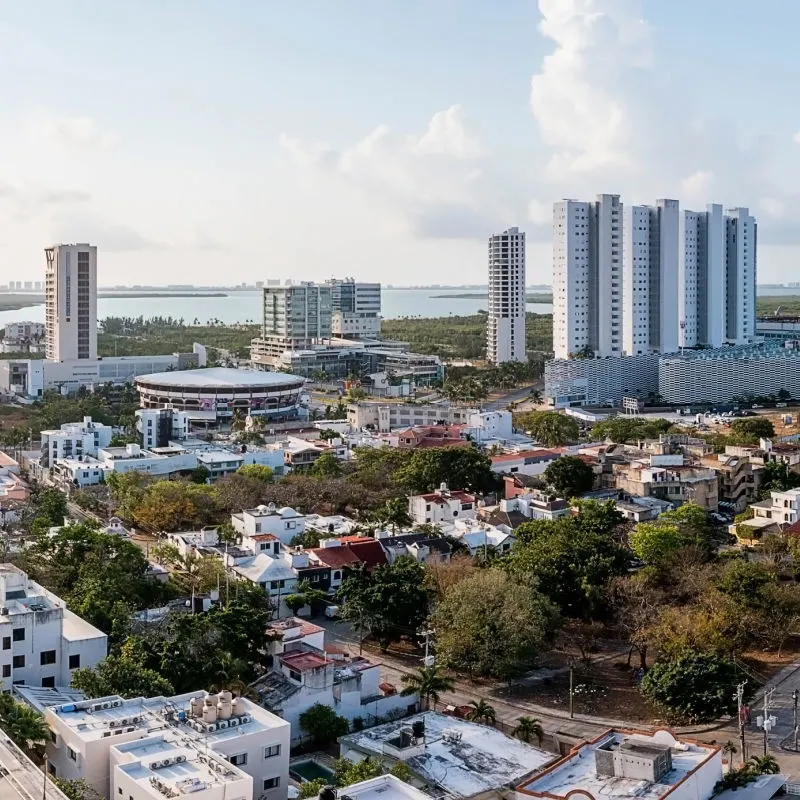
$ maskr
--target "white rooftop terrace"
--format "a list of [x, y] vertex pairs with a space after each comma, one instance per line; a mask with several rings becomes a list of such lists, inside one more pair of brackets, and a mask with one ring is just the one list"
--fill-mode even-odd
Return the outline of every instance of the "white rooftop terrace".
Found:
[[[519, 740], [511, 738], [493, 728], [434, 712], [425, 712], [406, 719], [389, 723], [345, 736], [340, 739], [341, 754], [354, 760], [359, 754], [382, 757], [389, 755], [404, 761], [419, 777], [453, 797], [467, 797], [516, 783], [553, 760], [555, 756]], [[406, 748], [407, 754], [392, 745], [402, 728], [411, 728], [416, 721], [425, 721], [424, 743]]]
[[430, 796], [390, 774], [386, 774], [345, 787], [338, 790], [338, 797], [346, 796], [356, 800], [430, 800]]
[[[141, 792], [162, 800], [165, 796], [177, 797], [187, 794], [194, 794], [217, 788], [215, 796], [248, 800], [252, 797], [252, 778], [222, 758], [212, 753], [200, 753], [196, 749], [184, 746], [172, 731], [120, 744], [112, 748], [112, 758], [115, 763], [113, 782], [124, 791], [123, 779], [116, 773], [120, 773], [139, 785]], [[164, 788], [168, 789], [172, 794], [165, 793]]]
[[[720, 749], [714, 746], [677, 740], [669, 731], [660, 730], [651, 735], [633, 732], [609, 731], [592, 741], [574, 748], [572, 752], [549, 768], [518, 787], [517, 792], [538, 797], [564, 798], [574, 791], [586, 792], [597, 800], [604, 798], [637, 798], [641, 800], [657, 800], [670, 793], [680, 784], [704, 771], [700, 783], [709, 787], [707, 793], [696, 787], [692, 790], [691, 797], [707, 798], [711, 796], [714, 784], [722, 777]], [[672, 770], [656, 783], [631, 778], [597, 775], [594, 751], [613, 740], [621, 743], [627, 740], [649, 744], [667, 745], [671, 748]]]

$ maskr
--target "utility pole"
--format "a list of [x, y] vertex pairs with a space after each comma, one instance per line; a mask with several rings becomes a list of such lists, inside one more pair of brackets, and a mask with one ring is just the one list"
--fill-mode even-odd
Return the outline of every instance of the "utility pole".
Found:
[[794, 743], [794, 748], [796, 752], [798, 749], [798, 699], [800, 696], [797, 689], [795, 689], [792, 694], [793, 706], [793, 721]]
[[763, 701], [763, 717], [761, 714], [757, 719], [757, 724], [763, 728], [764, 735], [763, 748], [763, 753], [766, 757], [768, 750], [768, 736], [769, 732], [775, 725], [777, 721], [776, 716], [770, 716], [768, 712], [770, 708], [772, 696], [775, 690], [774, 688], [764, 692]]
[[741, 751], [741, 764], [744, 765], [746, 759], [745, 746], [746, 748], [745, 736], [743, 703], [744, 691], [747, 681], [745, 680], [737, 685], [737, 690], [736, 694], [738, 715], [739, 731]]
[[570, 719], [574, 719], [574, 671], [572, 661], [570, 661], [569, 668], [569, 713]]
[[420, 632], [420, 636], [423, 636], [425, 640], [425, 654], [422, 660], [424, 667], [432, 667], [435, 663], [435, 656], [430, 654], [431, 637], [436, 633], [433, 629], [427, 629]]

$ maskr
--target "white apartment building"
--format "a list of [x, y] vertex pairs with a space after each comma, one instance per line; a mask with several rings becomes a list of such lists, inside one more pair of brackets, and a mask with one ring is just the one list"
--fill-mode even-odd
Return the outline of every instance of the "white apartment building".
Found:
[[602, 194], [593, 202], [566, 200], [554, 204], [553, 235], [553, 345], [556, 359], [565, 359], [576, 354], [589, 354], [602, 357], [623, 355], [622, 329], [623, 303], [622, 215], [623, 207], [618, 195]]
[[87, 244], [59, 244], [45, 249], [46, 260], [45, 285], [46, 327], [46, 356], [48, 360], [61, 361], [97, 358], [97, 247]]
[[709, 204], [705, 211], [684, 211], [681, 217], [681, 261], [679, 273], [680, 286], [679, 295], [680, 343], [683, 348], [704, 345], [714, 348], [721, 347], [726, 339], [726, 276], [725, 255], [726, 251], [725, 222], [722, 206], [718, 204]]
[[85, 456], [96, 456], [100, 449], [108, 447], [113, 436], [113, 427], [93, 421], [91, 417], [87, 416], [79, 423], [70, 423], [62, 424], [59, 430], [41, 430], [42, 467], [47, 467], [62, 459], [79, 458]]
[[512, 227], [499, 234], [491, 235], [488, 245], [488, 273], [489, 284], [487, 330], [487, 360], [495, 364], [511, 361], [526, 361], [526, 322], [525, 233], [520, 231], [518, 227]]
[[450, 491], [445, 483], [436, 492], [409, 496], [409, 513], [414, 525], [431, 524], [437, 524], [451, 527], [457, 518], [465, 518], [474, 519], [477, 513], [477, 497], [467, 492], [458, 490]]
[[197, 800], [287, 800], [290, 724], [246, 699], [224, 692], [212, 695], [202, 691], [173, 697], [138, 698], [124, 701], [119, 695], [48, 707], [44, 719], [52, 733], [46, 748], [51, 771], [60, 778], [85, 780], [101, 797], [140, 800], [155, 800], [188, 794]]
[[334, 336], [344, 338], [367, 339], [380, 337], [381, 328], [381, 283], [356, 282], [351, 278], [344, 279], [332, 279], [325, 282], [331, 288], [332, 332]]
[[146, 449], [157, 447], [167, 446], [171, 440], [183, 440], [189, 437], [189, 414], [185, 411], [169, 408], [147, 408], [145, 409], [137, 409], [135, 413], [137, 419], [136, 424], [137, 430], [142, 434], [142, 446]]
[[676, 352], [679, 348], [679, 258], [680, 224], [679, 205], [677, 200], [661, 199], [653, 206], [628, 206], [623, 211], [623, 348], [626, 355], [636, 355], [652, 352]]
[[784, 491], [770, 491], [770, 498], [751, 505], [755, 519], [767, 519], [779, 524], [792, 524], [798, 521], [798, 509], [800, 505], [800, 489], [792, 489]]
[[294, 537], [302, 534], [306, 526], [306, 517], [290, 507], [279, 508], [273, 503], [266, 505], [260, 505], [253, 509], [247, 509], [238, 514], [231, 514], [231, 523], [235, 530], [245, 538], [250, 538], [265, 534], [270, 534], [278, 539], [283, 544], [288, 545]]
[[753, 340], [756, 331], [755, 326], [757, 251], [757, 225], [754, 217], [750, 215], [747, 208], [735, 208], [726, 210], [725, 219], [726, 245], [726, 335], [729, 342], [736, 344], [743, 344]]
[[93, 667], [107, 655], [107, 636], [66, 608], [66, 603], [29, 578], [25, 572], [10, 564], [0, 564], [0, 678], [4, 687], [10, 688], [14, 684], [49, 687], [70, 685], [73, 670], [84, 667]]

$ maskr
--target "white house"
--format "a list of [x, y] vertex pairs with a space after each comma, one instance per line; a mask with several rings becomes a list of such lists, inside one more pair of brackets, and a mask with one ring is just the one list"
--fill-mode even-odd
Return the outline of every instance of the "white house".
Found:
[[477, 511], [477, 497], [465, 491], [450, 491], [445, 483], [435, 492], [409, 496], [409, 513], [415, 525], [432, 524], [452, 525], [456, 518], [475, 518]]
[[60, 429], [54, 430], [45, 430], [41, 431], [42, 467], [49, 467], [58, 460], [63, 459], [78, 458], [82, 456], [97, 456], [98, 451], [109, 446], [113, 435], [113, 428], [101, 423], [93, 422], [90, 416], [85, 416], [82, 423], [69, 423], [61, 425]]
[[463, 433], [469, 435], [471, 439], [479, 444], [491, 440], [511, 440], [513, 435], [512, 413], [508, 411], [500, 410], [496, 411], [471, 411]]
[[[212, 695], [202, 691], [171, 697], [138, 698], [127, 700], [114, 696], [49, 707], [45, 712], [45, 721], [52, 733], [46, 748], [50, 769], [60, 778], [84, 780], [104, 798], [146, 800], [186, 794], [204, 800], [287, 800], [290, 724], [256, 704], [227, 692]], [[174, 791], [176, 795], [153, 793], [153, 778]]]
[[492, 471], [498, 474], [518, 474], [530, 476], [541, 475], [551, 463], [561, 457], [562, 452], [541, 448], [536, 448], [516, 452], [504, 453], [490, 457]]
[[277, 537], [283, 544], [290, 544], [293, 538], [303, 533], [305, 529], [305, 517], [290, 507], [277, 508], [273, 502], [268, 505], [261, 505], [253, 509], [244, 510], [238, 514], [232, 514], [231, 523], [235, 530], [244, 536], [265, 533], [270, 533]]
[[222, 448], [216, 448], [196, 451], [196, 457], [199, 465], [205, 466], [209, 473], [209, 481], [213, 483], [221, 477], [235, 473], [245, 462], [244, 456]]
[[395, 716], [401, 717], [416, 710], [418, 699], [417, 695], [401, 696], [394, 685], [382, 681], [378, 665], [360, 656], [348, 656], [336, 648], [326, 649], [323, 629], [306, 621], [295, 618], [272, 623], [269, 630], [273, 634], [268, 651], [273, 657], [273, 669], [257, 680], [253, 687], [259, 695], [261, 704], [290, 722], [292, 741], [299, 742], [305, 736], [299, 724], [301, 714], [317, 703], [330, 707], [350, 721], [361, 719], [366, 725], [380, 717]]
[[798, 520], [798, 506], [800, 502], [800, 489], [791, 489], [784, 491], [770, 491], [770, 499], [758, 502], [750, 506], [753, 510], [755, 519], [767, 519], [780, 524], [792, 524]]
[[510, 529], [505, 526], [501, 527], [486, 523], [469, 520], [459, 520], [450, 535], [468, 547], [471, 556], [476, 556], [490, 551], [502, 554], [510, 552], [516, 539]]
[[12, 564], [0, 564], [0, 679], [6, 688], [16, 684], [49, 687], [70, 685], [73, 670], [83, 667], [93, 667], [107, 655], [107, 636], [66, 608], [65, 602], [28, 578], [26, 573]]

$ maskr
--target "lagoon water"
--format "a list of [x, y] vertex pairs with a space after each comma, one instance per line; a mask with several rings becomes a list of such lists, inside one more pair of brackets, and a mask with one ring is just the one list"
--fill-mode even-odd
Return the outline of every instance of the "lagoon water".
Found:
[[[170, 316], [191, 323], [196, 319], [202, 324], [213, 318], [227, 324], [250, 321], [258, 324], [261, 317], [261, 293], [257, 290], [228, 292], [226, 297], [119, 297], [98, 299], [98, 319], [127, 316], [136, 317]], [[386, 319], [414, 317], [445, 317], [453, 315], [470, 315], [487, 308], [487, 298], [476, 292], [474, 297], [458, 298], [444, 298], [436, 295], [459, 293], [459, 290], [430, 289], [382, 289], [382, 316]], [[0, 312], [0, 327], [9, 322], [20, 321], [44, 322], [44, 304], [17, 310]], [[527, 311], [544, 314], [552, 314], [552, 304], [533, 303], [527, 305]]]

